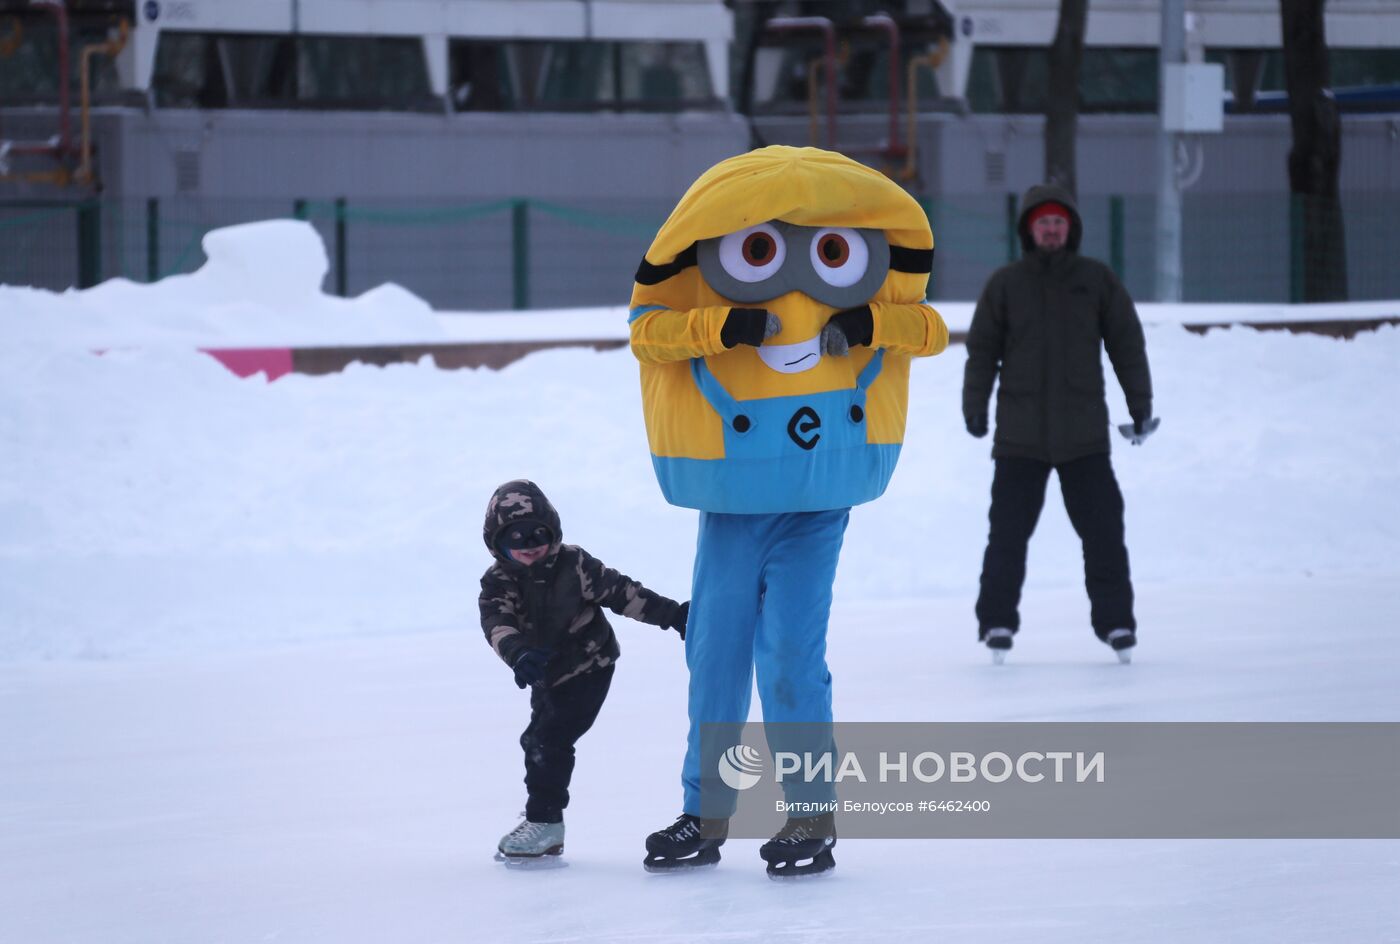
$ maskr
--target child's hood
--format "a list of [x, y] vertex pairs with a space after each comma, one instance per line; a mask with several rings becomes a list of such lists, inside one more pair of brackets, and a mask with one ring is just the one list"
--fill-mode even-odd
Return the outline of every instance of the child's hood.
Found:
[[510, 524], [525, 519], [537, 520], [551, 531], [551, 546], [556, 549], [562, 540], [562, 529], [559, 514], [540, 488], [530, 480], [518, 479], [506, 483], [497, 488], [487, 507], [483, 528], [483, 538], [493, 557], [504, 562], [509, 561], [498, 549], [496, 543], [499, 533]]

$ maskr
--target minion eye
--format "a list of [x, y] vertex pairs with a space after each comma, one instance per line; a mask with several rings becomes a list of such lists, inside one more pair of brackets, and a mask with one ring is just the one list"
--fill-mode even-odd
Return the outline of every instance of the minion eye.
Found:
[[782, 267], [786, 254], [786, 246], [783, 237], [773, 226], [765, 223], [726, 235], [720, 239], [718, 256], [723, 269], [730, 276], [747, 284], [763, 281], [774, 275]]
[[824, 282], [835, 287], [847, 287], [855, 284], [865, 275], [869, 261], [869, 249], [862, 235], [853, 228], [832, 228], [818, 231], [811, 242], [811, 260], [813, 268]]

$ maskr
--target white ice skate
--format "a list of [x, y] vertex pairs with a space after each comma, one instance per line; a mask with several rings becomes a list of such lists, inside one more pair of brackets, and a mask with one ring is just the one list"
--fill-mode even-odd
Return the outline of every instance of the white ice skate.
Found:
[[1132, 659], [1132, 652], [1136, 644], [1135, 632], [1131, 629], [1121, 628], [1110, 631], [1104, 641], [1114, 650], [1121, 664], [1130, 664]]
[[983, 641], [991, 652], [994, 666], [1004, 664], [1007, 654], [1013, 646], [1013, 630], [1005, 627], [988, 628]]
[[563, 822], [553, 823], [539, 823], [524, 819], [517, 827], [501, 838], [495, 858], [511, 868], [560, 868], [566, 865], [562, 858], [565, 830]]

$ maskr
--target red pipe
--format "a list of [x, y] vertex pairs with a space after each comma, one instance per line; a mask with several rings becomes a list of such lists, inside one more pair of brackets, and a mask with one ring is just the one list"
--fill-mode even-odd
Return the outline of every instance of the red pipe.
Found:
[[835, 150], [837, 137], [837, 93], [835, 28], [830, 18], [817, 16], [806, 17], [780, 17], [768, 20], [765, 28], [777, 32], [793, 32], [813, 30], [821, 31], [824, 36], [824, 63], [826, 75], [826, 90], [828, 134], [827, 147]]
[[885, 29], [890, 41], [889, 70], [890, 128], [886, 153], [891, 158], [897, 158], [905, 155], [905, 148], [899, 141], [899, 116], [900, 88], [902, 80], [900, 30], [897, 22], [887, 14], [880, 13], [864, 17], [861, 21], [862, 26]]

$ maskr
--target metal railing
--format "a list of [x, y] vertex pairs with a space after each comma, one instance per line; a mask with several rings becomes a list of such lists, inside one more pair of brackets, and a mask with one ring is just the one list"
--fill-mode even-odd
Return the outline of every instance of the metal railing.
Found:
[[[112, 276], [147, 282], [198, 268], [205, 261], [200, 245], [205, 232], [233, 224], [271, 218], [303, 218], [321, 233], [331, 263], [325, 290], [343, 296], [355, 295], [383, 282], [397, 282], [441, 309], [512, 309], [626, 304], [636, 266], [671, 207], [655, 201], [558, 202], [519, 197], [457, 205], [437, 201], [281, 200], [226, 200], [174, 197], [142, 200], [0, 201], [0, 283], [61, 289], [89, 286]], [[1187, 301], [1299, 302], [1307, 257], [1298, 251], [1296, 202], [1288, 195], [1188, 196], [1184, 208], [1183, 268]], [[993, 270], [1020, 255], [1014, 195], [993, 193], [969, 197], [919, 198], [936, 233], [937, 250], [930, 294], [935, 299], [975, 299]], [[1152, 197], [1102, 196], [1081, 199], [1084, 237], [1081, 252], [1110, 264], [1137, 300], [1154, 298]], [[1343, 195], [1349, 295], [1354, 300], [1400, 298], [1400, 266], [1394, 265], [1400, 193]]]

